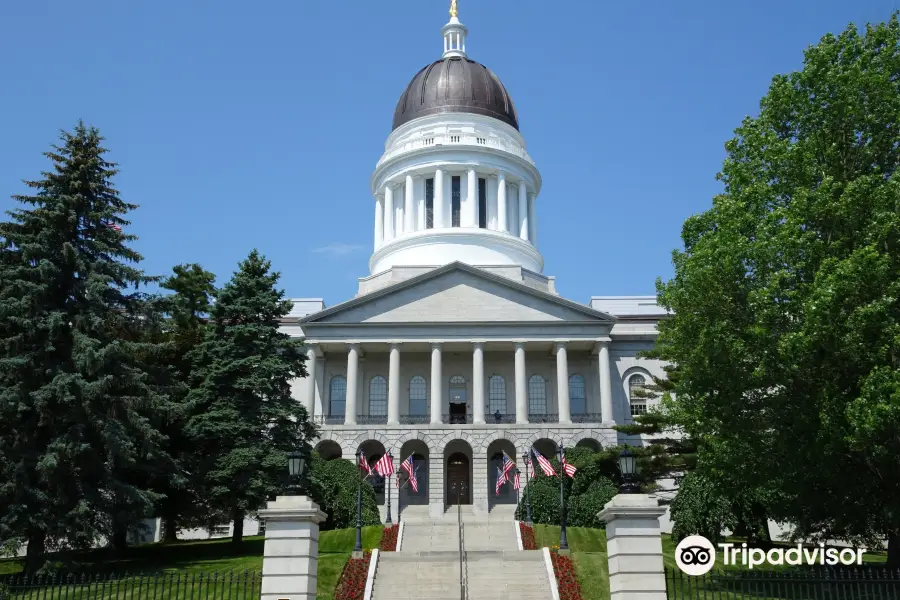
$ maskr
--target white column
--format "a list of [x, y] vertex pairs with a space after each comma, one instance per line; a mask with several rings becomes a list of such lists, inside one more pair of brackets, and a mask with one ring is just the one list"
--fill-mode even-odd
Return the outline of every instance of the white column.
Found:
[[610, 593], [612, 600], [666, 600], [667, 596], [659, 520], [666, 510], [656, 500], [645, 494], [617, 494], [597, 515], [598, 519], [606, 523]]
[[433, 207], [433, 229], [445, 228], [444, 215], [445, 211], [444, 202], [444, 171], [440, 169], [436, 169], [434, 178]]
[[463, 213], [462, 224], [463, 227], [478, 227], [478, 200], [477, 193], [478, 189], [477, 182], [477, 171], [473, 168], [468, 169], [467, 184], [467, 202]]
[[529, 239], [533, 246], [537, 247], [537, 230], [536, 207], [536, 193], [528, 193], [528, 207], [529, 229]]
[[425, 183], [425, 178], [418, 175], [414, 176], [414, 181], [416, 204], [416, 230], [421, 231], [426, 229], [426, 212]]
[[497, 211], [497, 228], [499, 231], [508, 232], [508, 215], [507, 194], [507, 190], [505, 174], [501, 172], [498, 174]]
[[524, 180], [519, 180], [518, 203], [518, 219], [519, 225], [518, 230], [518, 234], [520, 238], [527, 241], [529, 237], [528, 200], [527, 185]]
[[389, 366], [388, 391], [388, 424], [399, 424], [400, 373], [400, 358], [399, 343], [393, 343], [390, 345]]
[[515, 342], [515, 388], [516, 410], [516, 423], [528, 423], [527, 379], [525, 357], [525, 342]]
[[[442, 421], [442, 392], [443, 388], [442, 375], [442, 366], [441, 343], [431, 343], [431, 424], [440, 424]], [[431, 489], [429, 489], [429, 494], [431, 493]]]
[[519, 232], [518, 209], [518, 187], [514, 182], [508, 186], [507, 193], [508, 196], [507, 201], [508, 225], [507, 231], [518, 238]]
[[412, 175], [407, 175], [405, 180], [404, 201], [405, 205], [404, 216], [404, 233], [410, 233], [415, 231], [415, 215], [414, 192], [414, 183]]
[[487, 225], [489, 230], [498, 230], [497, 219], [497, 194], [496, 175], [490, 175], [487, 187]]
[[[394, 203], [395, 207], [395, 236], [400, 237], [404, 232], [404, 204], [402, 199], [396, 199]], [[400, 188], [401, 195], [403, 192], [402, 188]]]
[[326, 519], [326, 514], [307, 496], [277, 496], [274, 501], [268, 501], [266, 509], [258, 511], [258, 517], [266, 523], [260, 600], [316, 600], [319, 524]]
[[385, 242], [392, 240], [394, 237], [394, 223], [395, 213], [393, 197], [393, 190], [389, 182], [385, 185], [384, 192], [384, 233], [383, 238]]
[[303, 403], [309, 418], [313, 419], [315, 407], [316, 381], [316, 351], [314, 346], [307, 346], [306, 351], [306, 362], [307, 376], [305, 380], [305, 386], [303, 399]]
[[377, 195], [375, 201], [374, 249], [376, 250], [383, 244], [384, 226], [383, 201], [382, 195]]
[[614, 422], [613, 404], [612, 399], [609, 350], [609, 341], [602, 341], [598, 343], [600, 395], [601, 403], [601, 418], [604, 423]]
[[347, 386], [345, 408], [345, 425], [356, 425], [357, 414], [358, 410], [358, 376], [359, 354], [359, 344], [355, 343], [349, 343], [348, 348], [347, 375], [346, 380]]
[[484, 367], [483, 342], [473, 342], [473, 424], [485, 424], [485, 396]]
[[568, 372], [567, 351], [566, 344], [562, 342], [557, 342], [555, 346], [556, 350], [557, 374], [558, 391], [557, 389], [559, 423], [571, 423], [569, 390], [568, 385], [569, 376]]

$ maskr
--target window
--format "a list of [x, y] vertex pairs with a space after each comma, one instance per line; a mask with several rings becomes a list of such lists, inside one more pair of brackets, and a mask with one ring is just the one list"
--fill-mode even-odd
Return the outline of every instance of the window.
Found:
[[639, 374], [635, 374], [630, 377], [628, 381], [628, 394], [629, 398], [631, 415], [634, 416], [646, 414], [647, 410], [647, 399], [643, 394], [645, 390], [646, 380], [644, 376]]
[[428, 401], [426, 380], [420, 376], [416, 376], [411, 379], [409, 387], [409, 411], [411, 415], [424, 415], [428, 414]]
[[487, 228], [487, 189], [486, 180], [483, 178], [478, 178], [478, 200], [479, 228]]
[[460, 375], [457, 375], [450, 378], [450, 403], [464, 403], [467, 401], [466, 386], [466, 381], [464, 377]]
[[386, 379], [382, 376], [375, 376], [370, 380], [369, 397], [369, 416], [387, 416], [387, 402], [388, 388]]
[[585, 380], [580, 374], [574, 374], [569, 377], [569, 387], [570, 409], [571, 414], [576, 415], [586, 414]]
[[534, 375], [530, 378], [528, 388], [529, 414], [546, 414], [547, 410], [547, 405], [546, 382], [542, 376], [538, 375]]
[[451, 227], [460, 227], [461, 195], [461, 176], [452, 176], [451, 181]]
[[339, 375], [332, 378], [330, 385], [330, 407], [329, 416], [345, 416], [345, 411], [347, 384], [345, 377]]
[[430, 229], [434, 227], [434, 178], [430, 178], [425, 180], [425, 195], [426, 217], [426, 228]]
[[507, 404], [505, 380], [502, 376], [494, 375], [489, 378], [489, 410], [491, 415], [495, 414], [498, 410], [502, 414], [506, 413]]

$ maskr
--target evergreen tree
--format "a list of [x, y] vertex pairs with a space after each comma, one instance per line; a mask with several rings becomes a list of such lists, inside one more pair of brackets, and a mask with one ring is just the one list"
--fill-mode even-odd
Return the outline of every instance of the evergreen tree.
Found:
[[138, 326], [143, 305], [136, 289], [150, 280], [136, 265], [142, 257], [127, 245], [137, 238], [122, 231], [126, 215], [137, 207], [122, 200], [112, 185], [117, 165], [106, 160], [99, 131], [80, 122], [72, 132], [61, 133], [61, 143], [46, 154], [54, 167], [39, 180], [25, 182], [36, 193], [13, 198], [25, 206], [8, 212], [11, 221], [0, 223], [0, 418], [0, 461], [4, 470], [0, 485], [0, 539], [27, 543], [27, 567], [32, 570], [43, 564], [45, 551], [63, 543], [70, 547], [86, 547], [102, 536], [110, 538], [116, 514], [146, 515], [158, 497], [127, 474], [139, 462], [157, 455], [162, 437], [146, 416], [164, 402], [140, 364], [139, 355], [149, 353], [147, 343], [124, 333]]
[[309, 465], [312, 440], [317, 434], [302, 405], [291, 397], [291, 379], [307, 376], [302, 344], [279, 331], [280, 319], [290, 312], [291, 304], [276, 287], [280, 275], [270, 271], [270, 263], [254, 249], [227, 284], [217, 292], [204, 342], [193, 354], [202, 380], [188, 395], [194, 412], [185, 429], [195, 442], [201, 459], [197, 469], [203, 483], [203, 492], [213, 508], [228, 514], [234, 521], [233, 542], [242, 541], [244, 515], [256, 510], [283, 488], [288, 453], [297, 450], [305, 453]]

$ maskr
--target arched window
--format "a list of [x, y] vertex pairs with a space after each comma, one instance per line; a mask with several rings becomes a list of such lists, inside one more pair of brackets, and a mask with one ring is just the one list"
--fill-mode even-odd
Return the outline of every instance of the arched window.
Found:
[[499, 375], [492, 375], [489, 380], [489, 411], [492, 416], [498, 411], [502, 415], [506, 413], [507, 403], [505, 379]]
[[569, 377], [569, 387], [570, 411], [572, 415], [581, 415], [586, 414], [585, 380], [580, 374], [574, 374]]
[[329, 416], [345, 416], [346, 399], [347, 385], [346, 378], [340, 375], [333, 377], [330, 383], [330, 397]]
[[646, 414], [647, 410], [647, 399], [643, 394], [645, 389], [646, 381], [645, 377], [640, 374], [633, 374], [628, 381], [628, 392], [630, 407], [630, 414], [634, 416]]
[[547, 404], [546, 381], [541, 375], [533, 375], [530, 379], [528, 389], [529, 414], [539, 415], [547, 413]]
[[420, 376], [416, 376], [411, 379], [409, 386], [409, 409], [411, 415], [424, 415], [428, 414], [428, 401], [426, 380]]
[[382, 376], [375, 376], [370, 380], [369, 395], [369, 416], [387, 416], [387, 402], [388, 388], [386, 379]]
[[460, 375], [455, 375], [450, 378], [450, 392], [449, 399], [450, 403], [466, 403], [467, 399], [466, 388], [466, 381], [464, 377]]

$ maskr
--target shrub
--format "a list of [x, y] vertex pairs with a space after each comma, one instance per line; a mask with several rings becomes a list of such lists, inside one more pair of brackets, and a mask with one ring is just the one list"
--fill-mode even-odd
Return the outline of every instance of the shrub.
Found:
[[368, 550], [361, 559], [349, 559], [345, 566], [334, 594], [334, 600], [363, 600], [365, 594], [365, 590], [371, 554]]
[[[351, 461], [340, 459], [324, 461], [314, 452], [312, 462], [310, 477], [310, 493], [313, 499], [327, 515], [327, 520], [321, 525], [320, 530], [341, 529], [355, 527], [357, 516], [357, 483], [359, 476], [358, 467]], [[363, 525], [380, 525], [380, 520], [375, 493], [369, 481], [363, 481], [362, 486], [362, 517]]]
[[537, 548], [534, 529], [523, 522], [520, 521], [519, 524], [523, 550], [536, 550]]
[[379, 549], [383, 551], [396, 551], [399, 529], [399, 524], [388, 526], [386, 526], [383, 530], [381, 539]]
[[582, 600], [580, 586], [578, 582], [573, 563], [569, 557], [561, 555], [553, 550], [550, 554], [557, 582], [560, 600]]

